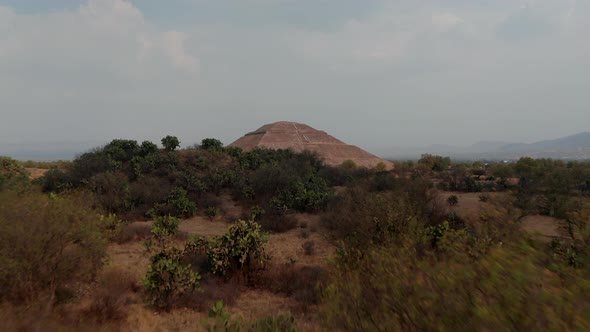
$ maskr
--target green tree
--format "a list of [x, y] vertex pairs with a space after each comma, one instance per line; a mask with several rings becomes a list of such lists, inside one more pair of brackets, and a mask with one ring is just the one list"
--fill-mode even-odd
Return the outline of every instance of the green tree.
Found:
[[171, 136], [169, 135], [163, 138], [162, 138], [161, 142], [164, 147], [167, 151], [173, 151], [180, 146], [180, 142], [176, 136]]
[[425, 166], [429, 169], [433, 171], [438, 172], [442, 171], [448, 168], [451, 163], [451, 159], [448, 157], [444, 157], [435, 155], [427, 154], [423, 154], [418, 162], [420, 164]]
[[221, 151], [223, 148], [223, 144], [220, 140], [213, 138], [206, 138], [202, 140], [201, 144], [201, 148], [210, 151]]
[[158, 147], [156, 144], [149, 141], [143, 141], [139, 149], [139, 154], [143, 157], [153, 154], [157, 153], [158, 151]]

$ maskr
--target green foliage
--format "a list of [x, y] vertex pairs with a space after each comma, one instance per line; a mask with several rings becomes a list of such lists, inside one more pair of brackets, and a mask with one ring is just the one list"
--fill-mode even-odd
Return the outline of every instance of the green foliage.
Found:
[[102, 265], [106, 252], [106, 241], [104, 220], [96, 213], [88, 208], [84, 199], [76, 196], [68, 197], [55, 195], [49, 196], [31, 192], [0, 191], [0, 290], [0, 300], [7, 300], [13, 302], [29, 302], [45, 295], [53, 296], [58, 288], [67, 287], [79, 282], [86, 282], [92, 279]]
[[432, 238], [431, 242], [433, 247], [436, 247], [444, 237], [446, 233], [450, 230], [449, 222], [445, 222], [443, 223], [435, 226], [431, 226], [426, 229], [428, 235]]
[[201, 148], [210, 151], [222, 151], [223, 149], [223, 144], [220, 140], [213, 138], [206, 138], [202, 140], [201, 144]]
[[459, 202], [458, 196], [454, 195], [450, 195], [447, 199], [447, 201], [450, 206], [454, 206], [458, 204]]
[[266, 211], [259, 206], [257, 204], [250, 209], [250, 219], [254, 221], [259, 221], [266, 213]]
[[176, 217], [182, 218], [186, 218], [191, 217], [195, 215], [197, 211], [197, 207], [195, 203], [189, 200], [187, 196], [187, 191], [180, 187], [174, 187], [170, 192], [165, 202], [155, 204], [154, 208], [149, 211], [148, 210], [148, 214], [157, 216], [170, 215]]
[[67, 170], [67, 174], [71, 185], [76, 186], [80, 186], [88, 181], [93, 176], [100, 173], [111, 171], [113, 171], [120, 167], [120, 164], [114, 160], [106, 153], [99, 149], [84, 153], [75, 159]]
[[170, 216], [157, 216], [154, 221], [153, 226], [152, 224], [151, 234], [160, 242], [177, 235], [180, 223], [180, 219]]
[[215, 207], [209, 207], [205, 209], [205, 215], [211, 220], [212, 220], [218, 215], [219, 209]]
[[130, 207], [130, 191], [128, 179], [126, 175], [120, 172], [108, 172], [104, 173], [100, 173], [90, 178], [87, 184], [87, 188], [93, 192], [98, 201], [105, 210], [110, 213], [115, 213], [127, 211]]
[[165, 149], [165, 150], [169, 151], [173, 151], [180, 146], [180, 142], [176, 136], [171, 136], [169, 135], [163, 138], [162, 138], [161, 142]]
[[114, 214], [109, 214], [105, 215], [100, 215], [100, 223], [103, 228], [105, 234], [107, 238], [111, 241], [117, 240], [120, 236], [124, 226], [126, 226], [126, 222], [120, 219]]
[[128, 161], [132, 159], [140, 150], [140, 146], [138, 145], [137, 141], [133, 140], [119, 139], [114, 139], [110, 143], [103, 147], [102, 152], [109, 156], [112, 160], [123, 163]]
[[150, 258], [151, 264], [147, 273], [141, 280], [141, 282], [147, 292], [151, 305], [157, 308], [169, 308], [180, 296], [191, 293], [199, 288], [200, 275], [192, 270], [190, 265], [182, 263], [183, 252], [175, 248], [164, 249]]
[[67, 189], [71, 187], [70, 180], [69, 176], [64, 171], [54, 168], [47, 171], [43, 176], [35, 180], [32, 182], [38, 184], [43, 192], [60, 192]]
[[139, 146], [139, 151], [138, 155], [144, 157], [151, 155], [157, 154], [159, 150], [157, 145], [156, 144], [149, 141], [143, 141], [140, 147]]
[[28, 182], [29, 175], [28, 171], [23, 168], [18, 162], [8, 157], [4, 157], [0, 156], [0, 191], [5, 188], [19, 186], [24, 183]]
[[259, 268], [263, 267], [268, 258], [265, 252], [264, 244], [268, 241], [267, 233], [262, 232], [260, 225], [253, 221], [238, 220], [235, 224], [231, 226], [226, 234], [208, 239], [201, 238], [193, 239], [187, 246], [187, 251], [204, 251], [206, 253], [213, 273], [219, 275], [228, 275], [240, 271], [244, 276], [248, 277]]
[[285, 211], [288, 209], [294, 209], [303, 212], [311, 212], [320, 210], [326, 206], [331, 196], [331, 192], [326, 183], [323, 179], [317, 176], [313, 176], [305, 181], [297, 181], [286, 190], [279, 192], [270, 202], [272, 207], [277, 211]]
[[417, 164], [424, 165], [428, 169], [436, 172], [440, 172], [448, 168], [451, 164], [451, 160], [449, 157], [445, 157], [427, 154], [423, 154]]

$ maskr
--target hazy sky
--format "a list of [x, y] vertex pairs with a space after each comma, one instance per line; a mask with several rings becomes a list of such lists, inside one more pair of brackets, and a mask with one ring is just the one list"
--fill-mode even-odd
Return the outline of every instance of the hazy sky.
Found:
[[479, 140], [530, 141], [561, 136], [590, 130], [590, 1], [584, 0], [389, 0], [78, 0], [0, 0], [0, 155], [4, 146], [18, 144], [77, 144], [84, 147], [117, 138], [158, 140], [167, 134], [178, 135], [184, 146], [212, 136], [228, 143], [264, 124], [281, 120], [304, 122], [346, 141], [371, 150], [388, 146], [471, 143]]

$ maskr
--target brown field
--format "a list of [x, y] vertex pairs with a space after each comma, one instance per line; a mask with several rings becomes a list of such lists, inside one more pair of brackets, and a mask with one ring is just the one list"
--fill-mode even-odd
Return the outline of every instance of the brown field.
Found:
[[[270, 235], [267, 245], [267, 252], [271, 257], [267, 269], [272, 269], [278, 266], [291, 264], [297, 268], [305, 266], [318, 266], [326, 268], [329, 257], [334, 254], [335, 248], [324, 236], [318, 216], [309, 214], [296, 214], [295, 217], [302, 226], [283, 233]], [[321, 330], [310, 312], [301, 311], [301, 305], [290, 296], [274, 293], [265, 289], [239, 286], [239, 295], [233, 299], [233, 303], [226, 306], [227, 311], [234, 315], [249, 320], [265, 317], [275, 314], [290, 312], [296, 317], [296, 321], [301, 330], [310, 331]], [[194, 331], [200, 329], [200, 321], [207, 317], [207, 310], [197, 310], [182, 308], [174, 309], [169, 312], [157, 312], [149, 308], [137, 293], [130, 299], [128, 314], [120, 326], [122, 331]], [[137, 239], [121, 244], [111, 244], [108, 249], [109, 260], [104, 270], [114, 269], [128, 273], [136, 279], [139, 288], [139, 280], [147, 271], [149, 264], [149, 255], [146, 251], [142, 239]], [[242, 208], [233, 203], [229, 196], [222, 196], [221, 208], [225, 213], [211, 220], [200, 215], [183, 221], [180, 225], [180, 231], [189, 235], [215, 236], [225, 233], [230, 225], [227, 220], [231, 217], [243, 214]], [[315, 246], [314, 255], [306, 255], [302, 246], [307, 241], [313, 241]], [[150, 227], [151, 221], [132, 223], [133, 227]]]

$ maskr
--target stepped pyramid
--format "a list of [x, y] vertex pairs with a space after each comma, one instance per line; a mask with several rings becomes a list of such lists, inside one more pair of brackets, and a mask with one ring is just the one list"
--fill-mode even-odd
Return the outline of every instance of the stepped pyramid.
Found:
[[316, 152], [325, 163], [332, 166], [336, 166], [341, 165], [344, 161], [349, 160], [353, 161], [356, 165], [369, 168], [375, 167], [380, 163], [384, 164], [387, 170], [393, 169], [394, 165], [392, 162], [382, 159], [363, 150], [356, 146], [347, 144], [322, 131], [317, 130], [307, 125], [299, 123], [282, 121], [265, 125], [254, 131], [249, 133], [229, 145], [231, 146], [238, 147], [245, 151], [249, 151], [255, 148], [284, 149], [290, 149], [296, 152], [301, 152], [305, 150]]

